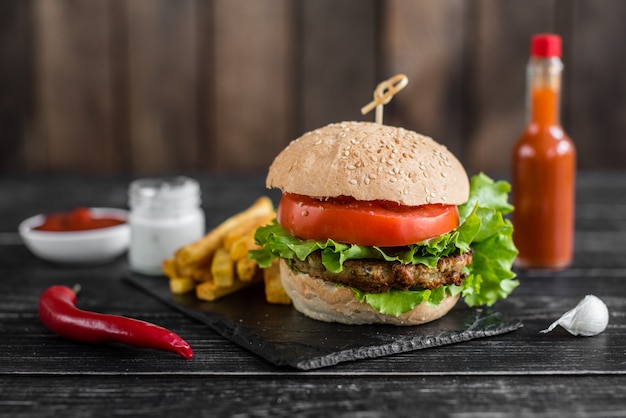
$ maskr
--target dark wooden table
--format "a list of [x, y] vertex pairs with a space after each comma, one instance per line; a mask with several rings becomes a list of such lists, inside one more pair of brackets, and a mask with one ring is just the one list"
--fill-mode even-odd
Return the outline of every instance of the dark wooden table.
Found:
[[[126, 207], [127, 178], [75, 177], [2, 177], [0, 185], [0, 415], [16, 417], [45, 416], [328, 416], [335, 415], [355, 417], [424, 416], [482, 417], [487, 416], [607, 417], [626, 416], [626, 201], [626, 173], [582, 173], [578, 181], [575, 262], [570, 269], [556, 273], [535, 271], [519, 272], [521, 285], [510, 298], [495, 305], [497, 310], [523, 321], [524, 327], [508, 334], [390, 356], [346, 363], [306, 372], [274, 366], [184, 315], [129, 285], [123, 278], [128, 268], [125, 258], [99, 267], [63, 267], [39, 260], [22, 245], [16, 233], [18, 222], [33, 214], [67, 209], [79, 205]], [[39, 322], [36, 311], [39, 294], [52, 284], [74, 285], [81, 282], [81, 308], [139, 318], [170, 328], [190, 342], [195, 352], [194, 360], [186, 361], [168, 353], [114, 345], [96, 346], [77, 343], [56, 337]], [[262, 177], [224, 177], [194, 176], [201, 182], [208, 224], [213, 225], [250, 204], [258, 195], [267, 194]], [[538, 333], [589, 293], [604, 299], [610, 311], [610, 323], [605, 333], [591, 338], [574, 337], [559, 328], [550, 334]]]

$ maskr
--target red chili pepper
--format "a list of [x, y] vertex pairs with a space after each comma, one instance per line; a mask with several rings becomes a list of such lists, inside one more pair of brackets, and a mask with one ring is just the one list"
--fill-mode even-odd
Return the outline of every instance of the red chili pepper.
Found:
[[76, 291], [65, 286], [52, 286], [45, 290], [40, 297], [38, 311], [39, 317], [42, 323], [53, 332], [65, 338], [90, 343], [99, 343], [120, 342], [134, 347], [149, 348], [173, 352], [178, 354], [186, 359], [190, 359], [194, 356], [190, 345], [176, 334], [166, 329], [147, 322], [120, 316], [84, 311], [76, 307]]

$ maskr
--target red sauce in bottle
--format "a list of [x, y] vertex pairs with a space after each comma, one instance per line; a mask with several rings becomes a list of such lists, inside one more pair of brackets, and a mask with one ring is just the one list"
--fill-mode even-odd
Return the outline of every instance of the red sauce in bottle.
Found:
[[32, 229], [36, 230], [52, 232], [70, 232], [92, 230], [110, 227], [126, 223], [126, 221], [121, 219], [109, 217], [95, 217], [88, 208], [80, 207], [66, 213], [60, 213], [50, 214], [46, 216], [43, 224]]
[[528, 112], [529, 120], [526, 128], [514, 147], [512, 167], [512, 191], [515, 210], [513, 214], [514, 240], [519, 252], [515, 265], [524, 268], [562, 269], [570, 265], [573, 257], [576, 156], [575, 146], [559, 124], [559, 109], [562, 63], [560, 59], [561, 41], [557, 35], [537, 35], [532, 39], [531, 57], [528, 67]]

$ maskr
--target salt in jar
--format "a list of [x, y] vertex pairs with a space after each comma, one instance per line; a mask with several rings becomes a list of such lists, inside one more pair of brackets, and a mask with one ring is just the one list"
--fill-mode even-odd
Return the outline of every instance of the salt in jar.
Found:
[[130, 212], [129, 219], [131, 238], [128, 257], [131, 270], [135, 272], [150, 275], [163, 275], [162, 266], [163, 260], [173, 255], [178, 248], [201, 238], [205, 232], [205, 216], [201, 206], [201, 194], [198, 182], [190, 178], [182, 176], [167, 178], [147, 178], [135, 180], [131, 183], [128, 191]]

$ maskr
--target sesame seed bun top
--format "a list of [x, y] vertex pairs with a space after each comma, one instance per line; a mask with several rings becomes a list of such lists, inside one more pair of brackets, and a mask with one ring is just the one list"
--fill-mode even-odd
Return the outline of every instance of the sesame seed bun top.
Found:
[[270, 167], [266, 182], [268, 188], [279, 188], [284, 192], [316, 197], [350, 196], [358, 200], [387, 200], [410, 206], [439, 203], [459, 205], [467, 201], [469, 193], [469, 181], [465, 170], [457, 159], [447, 148], [428, 137], [409, 130], [368, 122], [342, 122], [326, 126], [307, 133], [290, 143], [275, 159]]

